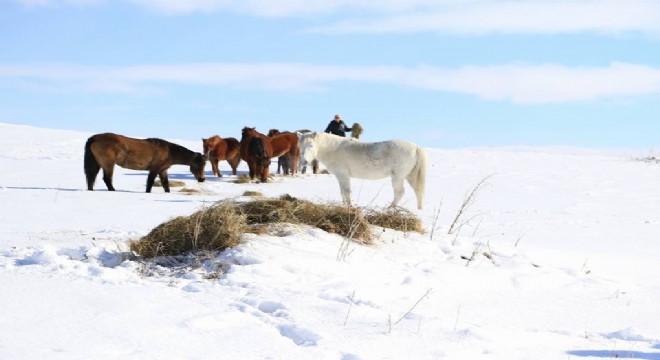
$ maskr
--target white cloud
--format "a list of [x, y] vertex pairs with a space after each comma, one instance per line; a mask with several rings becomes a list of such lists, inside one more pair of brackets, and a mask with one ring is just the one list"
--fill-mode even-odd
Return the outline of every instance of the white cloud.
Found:
[[24, 6], [31, 7], [51, 6], [72, 5], [77, 6], [96, 5], [101, 4], [106, 2], [106, 0], [12, 0]]
[[[386, 0], [380, 1], [364, 0], [148, 0], [121, 0], [159, 13], [173, 15], [200, 12], [229, 12], [264, 17], [313, 17], [321, 23], [331, 18], [340, 17], [345, 20], [309, 28], [307, 32], [320, 33], [406, 33], [427, 32], [473, 34], [506, 33], [540, 33], [544, 34], [585, 32], [614, 33], [633, 31], [659, 33], [660, 29], [660, 1], [656, 0]], [[106, 0], [12, 0], [28, 6], [57, 5], [85, 5], [110, 2]]]
[[552, 103], [590, 101], [606, 98], [626, 98], [660, 93], [660, 69], [643, 65], [616, 63], [603, 67], [570, 67], [558, 65], [528, 65], [470, 66], [455, 68], [443, 68], [427, 66], [410, 68], [394, 66], [340, 66], [287, 63], [236, 64], [214, 63], [175, 65], [152, 65], [117, 67], [99, 67], [51, 64], [53, 65], [25, 66], [0, 65], [0, 77], [53, 86], [70, 88], [74, 91], [98, 91], [137, 94], [164, 91], [167, 85], [193, 85], [291, 92], [331, 91], [333, 84], [346, 82], [395, 86], [445, 93], [460, 93], [491, 101], [509, 101], [517, 103]]
[[456, 3], [465, 3], [484, 0], [384, 0], [380, 1], [364, 0], [236, 0], [123, 0], [158, 12], [171, 13], [188, 13], [198, 11], [206, 12], [215, 11], [229, 11], [267, 17], [295, 17], [313, 15], [330, 15], [345, 12], [368, 13], [376, 13], [408, 11], [416, 10]]
[[320, 33], [406, 33], [427, 32], [473, 34], [506, 33], [523, 33], [544, 34], [589, 32], [608, 33], [615, 33], [631, 31], [650, 32], [660, 32], [660, 1], [650, 0], [602, 0], [546, 1], [540, 0], [524, 1], [484, 1], [474, 2], [459, 6], [449, 6], [428, 11], [376, 17], [370, 17], [343, 20], [330, 25], [311, 28], [306, 31]]

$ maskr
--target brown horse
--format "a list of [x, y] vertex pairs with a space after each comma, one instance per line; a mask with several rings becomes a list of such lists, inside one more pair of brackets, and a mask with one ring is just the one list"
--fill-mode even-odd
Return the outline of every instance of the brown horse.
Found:
[[[317, 159], [314, 159], [311, 163], [313, 174], [318, 174], [319, 172], [319, 163]], [[301, 167], [301, 173], [304, 174], [306, 173], [307, 165], [307, 161], [306, 163], [305, 159], [301, 158], [299, 162], [299, 166]], [[311, 130], [305, 129], [301, 130], [297, 130], [296, 133], [299, 133], [303, 134], [311, 132]]]
[[300, 152], [298, 148], [298, 137], [295, 133], [287, 132], [280, 132], [276, 129], [271, 129], [268, 134], [268, 135], [271, 140], [273, 151], [273, 157], [280, 157], [288, 155], [290, 156], [291, 162], [290, 160], [291, 175], [295, 175], [298, 167], [297, 164], [299, 160]]
[[191, 172], [199, 182], [203, 182], [205, 178], [204, 170], [206, 159], [202, 154], [194, 152], [182, 146], [158, 138], [137, 139], [111, 133], [104, 133], [91, 136], [86, 142], [84, 157], [84, 166], [87, 182], [88, 190], [92, 191], [95, 180], [99, 171], [103, 168], [103, 179], [109, 191], [115, 191], [112, 182], [113, 171], [115, 164], [128, 169], [137, 170], [148, 170], [146, 193], [150, 193], [156, 177], [159, 176], [165, 192], [170, 192], [167, 169], [173, 165], [188, 165]]
[[218, 164], [220, 160], [226, 160], [232, 170], [232, 175], [237, 175], [237, 168], [241, 160], [239, 152], [240, 146], [238, 140], [232, 137], [222, 138], [217, 135], [215, 135], [207, 139], [202, 138], [203, 146], [203, 152], [204, 154], [211, 164], [214, 176], [223, 177], [219, 170]]
[[285, 147], [290, 144], [287, 142], [293, 142], [293, 138], [289, 134], [293, 135], [295, 138], [295, 147], [292, 149], [290, 145], [288, 151], [278, 157], [278, 166], [277, 173], [280, 174], [280, 168], [282, 169], [282, 173], [286, 175], [294, 175], [297, 171], [297, 166], [300, 153], [297, 143], [298, 139], [297, 135], [289, 132], [281, 132], [276, 129], [270, 129], [267, 136], [272, 139], [271, 141], [275, 154], [276, 152], [276, 147]]
[[240, 143], [240, 156], [248, 165], [250, 178], [254, 180], [258, 176], [262, 182], [268, 182], [270, 161], [273, 156], [273, 151], [270, 140], [271, 139], [260, 133], [254, 128], [244, 127], [242, 130], [242, 135]]

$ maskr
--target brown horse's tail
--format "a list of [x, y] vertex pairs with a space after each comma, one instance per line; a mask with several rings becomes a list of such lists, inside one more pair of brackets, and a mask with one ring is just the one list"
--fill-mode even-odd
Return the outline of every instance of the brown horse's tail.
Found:
[[271, 157], [266, 148], [265, 140], [259, 137], [255, 136], [250, 139], [250, 143], [251, 152], [254, 158], [256, 166], [257, 174], [262, 182], [267, 182], [269, 174], [269, 169]]
[[97, 175], [100, 170], [100, 165], [92, 152], [91, 147], [95, 140], [95, 136], [91, 136], [87, 141], [85, 145], [84, 160], [84, 169], [87, 181], [88, 190], [93, 190], [93, 186]]

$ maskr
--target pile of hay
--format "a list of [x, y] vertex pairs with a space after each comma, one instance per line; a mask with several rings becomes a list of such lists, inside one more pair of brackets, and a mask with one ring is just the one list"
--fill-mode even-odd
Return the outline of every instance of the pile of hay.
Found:
[[372, 225], [373, 225], [405, 232], [413, 232], [424, 233], [422, 222], [419, 218], [409, 211], [400, 207], [396, 207], [394, 208], [388, 208], [380, 211], [372, 210], [366, 210], [365, 219]]
[[233, 183], [240, 184], [250, 183], [251, 181], [250, 176], [246, 174], [240, 174], [237, 179], [233, 181]]
[[[172, 187], [183, 187], [185, 186], [185, 182], [176, 180], [169, 180], [169, 186]], [[161, 183], [160, 179], [156, 179], [154, 182], [153, 186], [158, 187], [162, 187], [162, 181]]]
[[130, 242], [130, 249], [143, 257], [170, 256], [178, 255], [191, 250], [220, 250], [238, 245], [240, 243], [242, 234], [246, 232], [247, 226], [244, 215], [235, 211], [235, 205], [230, 203], [222, 202], [203, 210], [198, 211], [189, 216], [180, 216], [159, 225], [148, 234], [136, 241]]
[[412, 214], [402, 209], [393, 209], [382, 212], [370, 209], [366, 214], [359, 208], [330, 204], [319, 204], [285, 195], [277, 199], [258, 199], [244, 203], [236, 203], [224, 201], [186, 217], [177, 217], [154, 228], [150, 233], [138, 240], [130, 243], [131, 250], [144, 257], [171, 256], [194, 250], [221, 250], [240, 244], [242, 233], [269, 233], [269, 227], [263, 225], [279, 223], [304, 224], [320, 228], [328, 232], [338, 234], [365, 244], [371, 244], [373, 240], [371, 225], [390, 228], [397, 230], [423, 232], [421, 221]]
[[258, 191], [252, 191], [248, 190], [243, 193], [243, 196], [250, 197], [260, 197], [264, 194]]
[[357, 122], [353, 124], [351, 128], [352, 129], [351, 134], [352, 138], [357, 139], [364, 133], [363, 127]]

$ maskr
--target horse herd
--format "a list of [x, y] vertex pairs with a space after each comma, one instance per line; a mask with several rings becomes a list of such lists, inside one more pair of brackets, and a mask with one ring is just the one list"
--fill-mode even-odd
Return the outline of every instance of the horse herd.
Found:
[[391, 177], [395, 197], [390, 206], [396, 206], [404, 192], [404, 179], [408, 182], [416, 194], [418, 209], [422, 209], [427, 167], [426, 153], [423, 148], [404, 140], [394, 140], [369, 143], [325, 133], [306, 130], [294, 132], [281, 132], [273, 128], [265, 136], [253, 127], [243, 127], [240, 141], [234, 138], [222, 138], [218, 135], [203, 139], [203, 153], [194, 152], [180, 145], [156, 138], [136, 139], [112, 133], [104, 133], [91, 136], [86, 142], [84, 156], [84, 166], [88, 190], [92, 190], [98, 173], [103, 169], [103, 180], [109, 192], [115, 190], [112, 181], [114, 165], [134, 170], [148, 170], [146, 191], [150, 193], [157, 175], [160, 179], [165, 192], [170, 192], [167, 170], [173, 165], [187, 165], [198, 182], [205, 181], [205, 165], [207, 160], [211, 163], [213, 175], [221, 177], [218, 165], [219, 161], [227, 161], [235, 176], [241, 159], [247, 163], [251, 180], [268, 181], [271, 158], [278, 157], [278, 173], [296, 175], [299, 164], [304, 174], [307, 163], [312, 164], [315, 174], [318, 170], [318, 162], [323, 163], [339, 182], [343, 203], [350, 205], [351, 201], [350, 178], [375, 179]]

